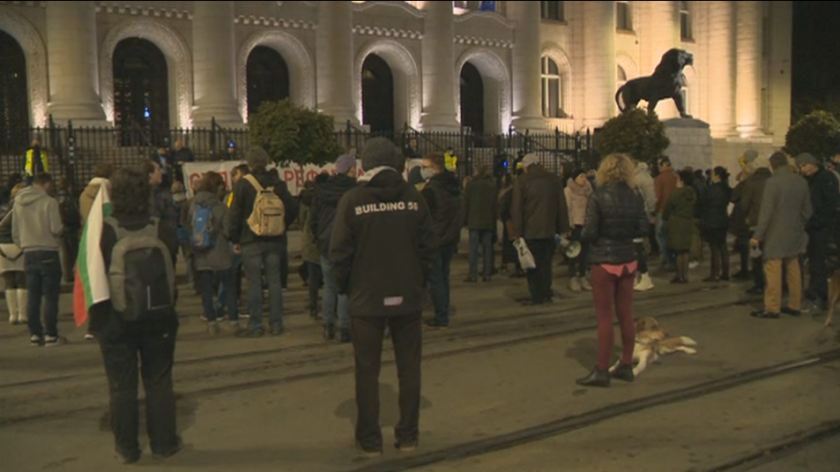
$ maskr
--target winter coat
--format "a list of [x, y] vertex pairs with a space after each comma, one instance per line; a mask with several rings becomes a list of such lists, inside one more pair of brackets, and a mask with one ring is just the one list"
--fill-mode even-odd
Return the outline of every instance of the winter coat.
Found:
[[806, 226], [807, 232], [819, 232], [829, 230], [834, 222], [838, 215], [838, 207], [840, 207], [840, 193], [838, 190], [838, 180], [831, 172], [821, 168], [813, 175], [807, 178], [810, 194], [810, 198], [813, 214]]
[[[230, 240], [235, 244], [246, 245], [259, 242], [275, 242], [282, 243], [286, 241], [287, 233], [281, 236], [273, 237], [262, 237], [255, 235], [248, 225], [247, 220], [251, 215], [257, 195], [257, 190], [247, 178], [241, 178], [233, 189], [234, 197], [230, 210]], [[289, 192], [285, 183], [274, 173], [261, 168], [252, 172], [253, 175], [263, 188], [274, 187], [274, 192], [283, 202], [285, 209], [285, 223], [287, 228], [297, 219], [298, 207], [298, 202]]]
[[0, 226], [0, 244], [14, 244], [12, 227], [13, 219], [12, 214], [6, 219], [6, 215], [13, 211], [13, 200], [0, 206], [0, 222], [4, 222]]
[[298, 222], [301, 228], [301, 256], [304, 261], [313, 263], [320, 264], [320, 257], [321, 253], [312, 232], [311, 223], [312, 214], [311, 207], [315, 190], [313, 189], [304, 189], [300, 195], [300, 205], [299, 209]]
[[650, 215], [656, 214], [656, 205], [657, 199], [654, 180], [650, 173], [648, 164], [640, 162], [637, 167], [635, 177], [637, 190], [640, 192], [644, 200], [646, 212]]
[[649, 218], [646, 211], [643, 196], [623, 182], [610, 182], [596, 189], [588, 201], [581, 239], [590, 243], [588, 257], [592, 265], [605, 264], [616, 265], [629, 263], [637, 260], [637, 254], [633, 239], [647, 236], [649, 229]]
[[729, 229], [730, 233], [737, 237], [744, 238], [749, 236], [749, 227], [746, 220], [746, 214], [741, 203], [742, 201], [746, 185], [746, 181], [740, 181], [733, 190], [730, 201], [733, 205], [733, 208], [729, 218]]
[[198, 193], [192, 200], [188, 208], [185, 227], [188, 237], [192, 237], [195, 214], [199, 205], [207, 206], [211, 208], [214, 242], [213, 247], [209, 249], [197, 249], [191, 245], [193, 257], [193, 264], [196, 271], [223, 271], [229, 269], [232, 265], [231, 250], [229, 240], [230, 227], [227, 207], [217, 194], [202, 191]]
[[667, 242], [668, 248], [674, 251], [690, 251], [693, 239], [697, 230], [694, 216], [695, 212], [695, 206], [697, 201], [696, 192], [693, 187], [682, 187], [674, 190], [667, 204], [663, 213], [663, 219], [666, 223], [667, 227]]
[[664, 212], [672, 193], [675, 191], [678, 179], [677, 175], [673, 171], [672, 169], [667, 169], [658, 175], [655, 180], [655, 187], [656, 203], [655, 210], [657, 213]]
[[571, 227], [578, 226], [583, 226], [586, 216], [588, 202], [592, 194], [593, 190], [591, 185], [587, 179], [583, 186], [578, 185], [571, 177], [568, 181], [564, 191], [564, 194], [567, 204], [569, 216], [569, 220]]
[[432, 265], [436, 259], [437, 242], [432, 217], [425, 200], [415, 188], [403, 180], [401, 175], [391, 168], [375, 174], [369, 181], [362, 181], [342, 197], [336, 212], [329, 254], [339, 293], [348, 295], [351, 316], [396, 316], [421, 314], [425, 289]]
[[554, 239], [555, 235], [566, 233], [570, 228], [567, 204], [561, 180], [546, 170], [539, 164], [533, 164], [528, 168], [528, 172], [518, 177], [514, 183], [512, 210], [512, 225], [511, 238], [515, 240], [520, 237], [531, 240]]
[[440, 246], [459, 244], [463, 218], [463, 207], [460, 184], [455, 174], [447, 170], [430, 179], [422, 191], [422, 195], [425, 199], [432, 216], [437, 241]]
[[756, 227], [758, 223], [765, 186], [767, 181], [772, 175], [769, 169], [765, 168], [759, 168], [746, 180], [741, 201], [741, 208], [746, 217], [746, 223], [751, 230]]
[[90, 212], [96, 197], [100, 189], [103, 184], [108, 184], [108, 179], [100, 178], [93, 178], [79, 197], [79, 205], [82, 227], [84, 225]]
[[464, 208], [463, 212], [465, 219], [465, 226], [472, 231], [495, 231], [498, 209], [498, 195], [495, 181], [489, 174], [476, 177], [467, 184], [464, 193]]
[[753, 238], [763, 243], [763, 256], [765, 260], [775, 260], [796, 257], [806, 250], [807, 240], [805, 226], [813, 214], [808, 186], [804, 178], [791, 172], [788, 167], [784, 166], [775, 170], [771, 178], [767, 180], [764, 190], [758, 224], [754, 233]]
[[310, 220], [310, 230], [315, 240], [321, 255], [328, 256], [335, 215], [338, 204], [343, 195], [355, 187], [358, 183], [354, 178], [340, 174], [331, 177], [317, 187], [313, 196]]
[[713, 184], [706, 189], [699, 202], [700, 212], [701, 227], [711, 229], [723, 229], [727, 228], [729, 223], [728, 208], [731, 198], [732, 190], [725, 182], [719, 182]]

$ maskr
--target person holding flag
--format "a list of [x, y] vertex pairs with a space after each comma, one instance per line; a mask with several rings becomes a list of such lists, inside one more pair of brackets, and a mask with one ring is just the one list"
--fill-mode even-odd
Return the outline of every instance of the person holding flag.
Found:
[[101, 186], [87, 219], [80, 248], [74, 297], [76, 323], [80, 327], [90, 316], [90, 330], [99, 342], [109, 384], [111, 425], [119, 461], [126, 464], [138, 461], [141, 454], [138, 442], [139, 421], [138, 404], [138, 357], [146, 396], [146, 420], [153, 456], [158, 460], [178, 453], [183, 444], [177, 433], [175, 398], [172, 381], [175, 343], [178, 327], [175, 305], [177, 293], [173, 277], [179, 243], [174, 229], [151, 216], [151, 188], [148, 177], [143, 171], [128, 168], [116, 171], [111, 179], [111, 186]]

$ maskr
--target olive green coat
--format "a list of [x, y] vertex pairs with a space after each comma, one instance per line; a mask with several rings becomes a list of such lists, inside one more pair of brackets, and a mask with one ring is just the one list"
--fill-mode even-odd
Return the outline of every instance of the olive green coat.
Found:
[[675, 189], [666, 204], [665, 210], [663, 214], [663, 218], [666, 223], [667, 235], [667, 245], [670, 250], [681, 252], [690, 251], [694, 234], [698, 231], [694, 212], [697, 200], [696, 191], [690, 187], [684, 187]]

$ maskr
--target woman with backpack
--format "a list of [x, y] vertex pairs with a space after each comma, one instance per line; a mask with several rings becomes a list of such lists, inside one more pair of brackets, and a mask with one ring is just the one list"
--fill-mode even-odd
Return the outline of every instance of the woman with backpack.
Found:
[[228, 209], [224, 201], [226, 189], [224, 179], [220, 174], [211, 171], [205, 174], [198, 183], [197, 192], [188, 209], [186, 230], [193, 257], [193, 264], [205, 314], [208, 324], [208, 332], [214, 335], [219, 333], [218, 318], [214, 303], [215, 281], [219, 279], [223, 286], [226, 300], [219, 300], [227, 308], [232, 328], [239, 328], [237, 295], [235, 285], [229, 241]]

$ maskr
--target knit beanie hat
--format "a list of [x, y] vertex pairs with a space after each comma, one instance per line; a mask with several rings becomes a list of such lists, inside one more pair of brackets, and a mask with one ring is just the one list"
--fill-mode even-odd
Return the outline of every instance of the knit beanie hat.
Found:
[[394, 143], [388, 139], [379, 137], [368, 140], [365, 144], [362, 153], [362, 166], [365, 171], [369, 171], [376, 168], [385, 166], [390, 167], [394, 167], [397, 163], [397, 159], [399, 152]]

